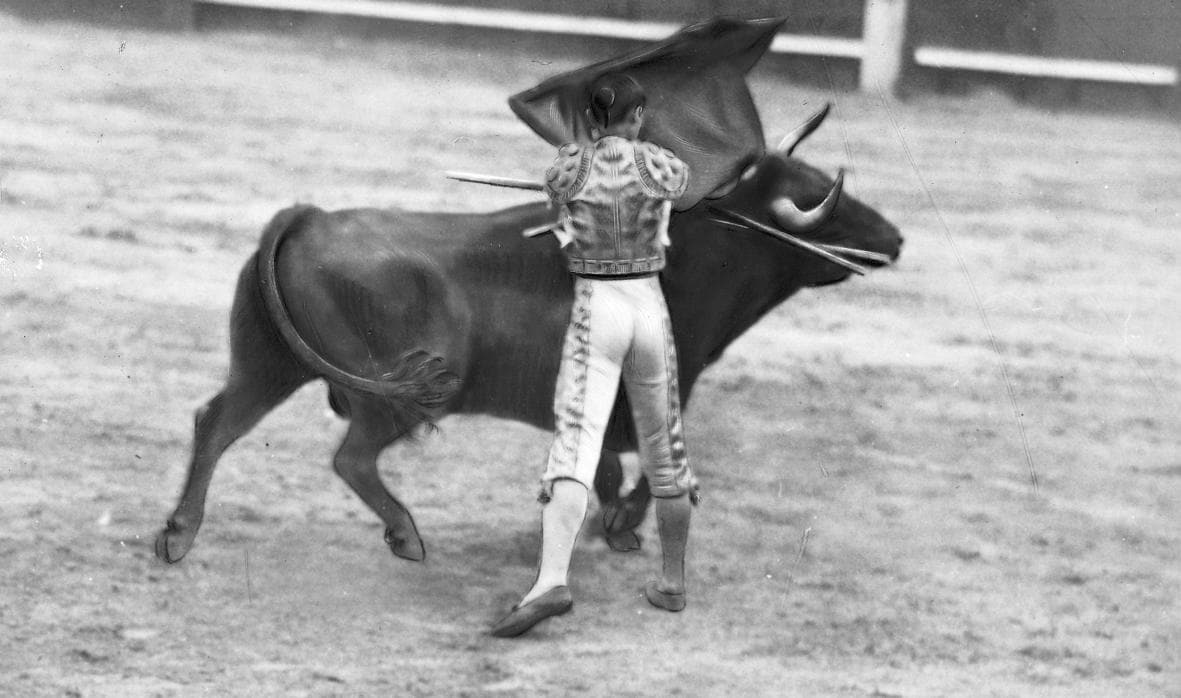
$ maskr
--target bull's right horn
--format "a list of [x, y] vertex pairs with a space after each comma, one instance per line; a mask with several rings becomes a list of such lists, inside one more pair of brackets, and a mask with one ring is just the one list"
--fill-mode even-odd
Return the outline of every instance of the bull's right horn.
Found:
[[843, 185], [844, 169], [838, 172], [835, 182], [823, 201], [815, 207], [807, 211], [803, 211], [787, 196], [777, 198], [770, 203], [773, 215], [780, 226], [786, 231], [803, 234], [812, 231], [827, 221], [832, 214], [838, 202]]
[[784, 157], [790, 157], [795, 148], [807, 137], [819, 127], [826, 117], [831, 107], [831, 102], [825, 105], [784, 137], [776, 151]]

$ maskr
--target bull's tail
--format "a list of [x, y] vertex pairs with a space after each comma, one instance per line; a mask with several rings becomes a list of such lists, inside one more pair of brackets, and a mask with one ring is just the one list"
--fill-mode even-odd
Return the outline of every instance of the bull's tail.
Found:
[[409, 412], [416, 422], [429, 421], [433, 411], [444, 406], [459, 390], [460, 380], [457, 375], [446, 369], [442, 359], [422, 350], [411, 350], [398, 357], [392, 369], [376, 379], [356, 375], [330, 362], [305, 341], [294, 325], [279, 287], [277, 268], [278, 253], [287, 235], [318, 209], [312, 206], [295, 206], [278, 212], [264, 230], [257, 259], [260, 291], [273, 324], [295, 356], [311, 370], [332, 383], [391, 402], [397, 408]]

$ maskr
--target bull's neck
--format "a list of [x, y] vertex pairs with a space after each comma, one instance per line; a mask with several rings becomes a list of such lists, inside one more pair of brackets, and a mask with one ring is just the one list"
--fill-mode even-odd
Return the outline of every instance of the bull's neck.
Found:
[[790, 283], [791, 269], [784, 269], [784, 257], [759, 239], [709, 226], [690, 231], [679, 240], [674, 241], [670, 265], [665, 274], [665, 283], [674, 324], [678, 335], [686, 338], [680, 359], [686, 364], [687, 379], [693, 380], [704, 367], [717, 360], [728, 346], [768, 312], [800, 288]]

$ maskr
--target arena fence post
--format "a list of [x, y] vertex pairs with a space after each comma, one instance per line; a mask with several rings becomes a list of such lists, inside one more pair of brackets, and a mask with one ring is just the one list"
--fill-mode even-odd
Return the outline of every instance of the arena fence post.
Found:
[[866, 0], [864, 15], [863, 42], [863, 54], [860, 67], [860, 89], [865, 92], [878, 91], [893, 95], [902, 71], [906, 48], [907, 0]]
[[186, 31], [194, 29], [194, 0], [162, 0], [163, 18], [165, 26], [171, 29]]

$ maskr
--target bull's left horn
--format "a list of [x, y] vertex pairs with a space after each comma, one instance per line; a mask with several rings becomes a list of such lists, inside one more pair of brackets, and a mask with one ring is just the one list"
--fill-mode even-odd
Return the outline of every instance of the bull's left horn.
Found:
[[832, 103], [826, 103], [823, 107], [785, 136], [777, 150], [783, 157], [789, 157], [797, 146], [807, 137], [819, 127], [828, 114]]
[[843, 185], [844, 170], [841, 169], [830, 191], [819, 205], [807, 211], [802, 211], [789, 197], [779, 197], [771, 202], [771, 209], [778, 224], [787, 231], [801, 234], [810, 232], [826, 222], [833, 213], [838, 202]]

